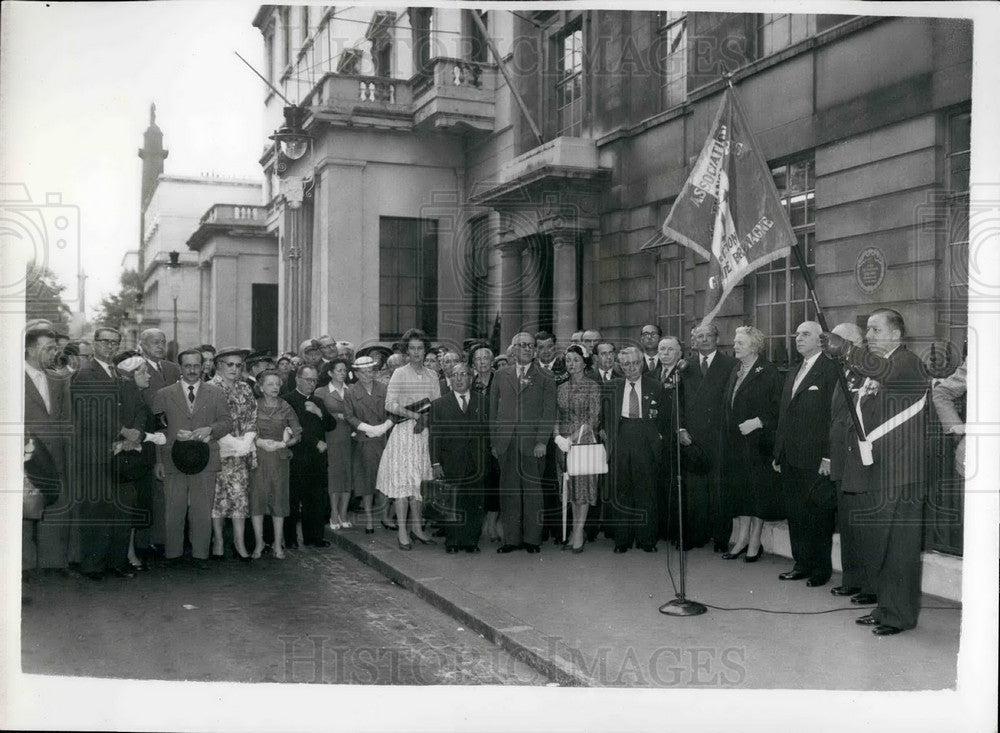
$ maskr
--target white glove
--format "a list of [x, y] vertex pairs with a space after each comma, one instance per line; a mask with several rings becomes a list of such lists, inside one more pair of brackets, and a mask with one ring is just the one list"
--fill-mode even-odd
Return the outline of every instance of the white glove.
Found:
[[286, 426], [283, 431], [282, 442], [287, 444], [294, 437], [294, 433], [290, 427]]
[[759, 417], [754, 417], [739, 424], [738, 427], [742, 435], [747, 435], [756, 430], [764, 427]]
[[567, 454], [572, 444], [571, 439], [559, 435], [554, 436], [554, 441], [558, 448]]
[[377, 427], [371, 425], [366, 423], [360, 423], [357, 430], [361, 432], [369, 438], [374, 438], [379, 436], [380, 434]]
[[145, 433], [144, 442], [150, 442], [156, 445], [165, 445], [167, 441], [164, 433], [160, 432], [154, 433]]

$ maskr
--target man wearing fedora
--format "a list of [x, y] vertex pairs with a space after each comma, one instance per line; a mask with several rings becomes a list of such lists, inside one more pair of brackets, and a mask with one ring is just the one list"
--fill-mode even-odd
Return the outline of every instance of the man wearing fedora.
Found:
[[181, 381], [158, 390], [153, 401], [153, 414], [162, 416], [166, 423], [166, 444], [159, 449], [156, 475], [165, 480], [166, 559], [171, 560], [179, 558], [183, 551], [185, 516], [188, 522], [193, 557], [198, 561], [208, 560], [212, 526], [211, 513], [217, 474], [220, 468], [218, 439], [231, 432], [233, 423], [224, 393], [215, 385], [201, 381], [203, 356], [197, 349], [188, 349], [177, 355], [181, 373]]

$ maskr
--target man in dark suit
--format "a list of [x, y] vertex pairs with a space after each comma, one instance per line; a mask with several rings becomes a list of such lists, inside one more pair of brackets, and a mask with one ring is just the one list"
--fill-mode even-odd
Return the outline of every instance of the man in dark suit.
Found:
[[[611, 413], [609, 407], [612, 390], [612, 382], [617, 379], [623, 379], [624, 375], [617, 363], [617, 350], [615, 344], [607, 340], [599, 339], [595, 342], [593, 364], [585, 370], [585, 376], [597, 382], [601, 387], [601, 415], [598, 432], [602, 440], [607, 441], [604, 416]], [[610, 520], [609, 496], [608, 489], [610, 483], [608, 473], [598, 477], [598, 487], [599, 493], [597, 510], [589, 511], [586, 519], [585, 530], [587, 541], [594, 542], [598, 533], [604, 526], [606, 533], [610, 530], [609, 526], [605, 525], [605, 520]]]
[[[732, 527], [732, 523], [723, 506], [715, 454], [719, 443], [723, 405], [723, 394], [730, 375], [737, 361], [717, 350], [719, 334], [717, 326], [711, 323], [694, 328], [691, 333], [694, 351], [693, 362], [685, 372], [684, 404], [679, 437], [683, 446], [694, 445], [705, 465], [697, 470], [684, 470], [684, 481], [694, 516], [708, 516], [708, 527], [691, 527], [691, 536], [702, 534], [714, 538], [714, 549], [718, 552], [726, 551]], [[702, 505], [702, 509], [695, 509], [696, 504]]]
[[[166, 539], [165, 558], [176, 561], [183, 554], [186, 517], [193, 558], [200, 563], [208, 560], [212, 526], [211, 510], [214, 496], [217, 474], [221, 467], [218, 440], [233, 430], [233, 423], [225, 393], [218, 387], [202, 380], [203, 355], [198, 349], [188, 349], [177, 355], [182, 377], [180, 381], [158, 390], [153, 401], [153, 413], [166, 422], [166, 443], [158, 448], [157, 477], [163, 478], [165, 485], [165, 529]], [[175, 464], [172, 451], [176, 441], [200, 441], [209, 445], [209, 460], [201, 471], [191, 474], [182, 472]]]
[[488, 435], [485, 404], [481, 395], [470, 391], [473, 370], [465, 364], [461, 363], [455, 365], [451, 373], [452, 388], [431, 404], [429, 429], [429, 449], [435, 479], [446, 481], [454, 496], [455, 519], [445, 525], [445, 549], [451, 554], [463, 549], [471, 553], [478, 552], [478, 538], [481, 532], [484, 515], [484, 482], [487, 464], [486, 455]]
[[452, 389], [451, 378], [452, 372], [455, 366], [463, 361], [462, 355], [453, 349], [447, 348], [442, 348], [439, 362], [441, 369], [441, 375], [439, 382], [440, 394], [444, 394]]
[[658, 528], [657, 492], [663, 490], [662, 463], [662, 437], [667, 427], [669, 404], [666, 392], [658, 381], [642, 371], [643, 356], [636, 347], [628, 347], [619, 351], [619, 361], [626, 379], [614, 381], [605, 421], [613, 480], [611, 488], [615, 553], [625, 553], [634, 543], [645, 552], [656, 552]]
[[[558, 450], [553, 436], [548, 439], [545, 461], [542, 476], [544, 517], [543, 522], [543, 543], [550, 535], [557, 543], [561, 542], [561, 501], [557, 474]], [[535, 333], [536, 359], [539, 366], [551, 374], [557, 387], [569, 379], [563, 357], [557, 354], [557, 337], [549, 331], [542, 330]]]
[[662, 337], [662, 332], [660, 327], [655, 324], [647, 324], [641, 327], [640, 336], [640, 343], [642, 351], [643, 360], [642, 369], [643, 373], [652, 372], [658, 379], [660, 368], [660, 364], [658, 356], [658, 344]]
[[[838, 596], [852, 596], [852, 603], [873, 602], [876, 597], [874, 583], [868, 581], [863, 562], [865, 549], [862, 528], [854, 525], [848, 520], [854, 512], [867, 512], [871, 510], [875, 493], [855, 490], [865, 486], [856, 484], [845, 486], [843, 481], [845, 464], [847, 457], [847, 434], [852, 421], [851, 416], [858, 390], [865, 379], [843, 365], [837, 364], [837, 368], [843, 370], [852, 396], [852, 400], [847, 400], [839, 386], [835, 387], [831, 402], [831, 419], [829, 433], [829, 457], [823, 459], [829, 468], [831, 481], [835, 484], [837, 496], [837, 523], [840, 539], [842, 584], [831, 589], [832, 594]], [[861, 329], [855, 323], [843, 323], [833, 327], [832, 332], [857, 346], [861, 346], [864, 338]]]
[[876, 493], [873, 511], [853, 513], [847, 520], [864, 532], [865, 570], [876, 586], [877, 606], [872, 612], [856, 620], [858, 624], [871, 626], [875, 636], [891, 635], [915, 627], [920, 608], [922, 513], [926, 490], [927, 470], [925, 408], [929, 383], [927, 371], [920, 359], [901, 344], [906, 332], [902, 316], [893, 309], [877, 309], [867, 320], [867, 348], [858, 348], [834, 334], [823, 334], [826, 353], [840, 357], [852, 370], [866, 379], [859, 389], [857, 405], [867, 440], [860, 442], [852, 424], [848, 429], [843, 487]]
[[[180, 380], [181, 376], [180, 368], [173, 362], [166, 359], [167, 340], [163, 331], [155, 328], [143, 330], [139, 338], [139, 351], [146, 361], [150, 380], [149, 386], [141, 392], [148, 408], [152, 411], [154, 397], [158, 391], [164, 387], [174, 384]], [[136, 543], [137, 547], [156, 546], [161, 548], [166, 544], [164, 482], [154, 477], [152, 497], [152, 520], [150, 528], [137, 530]]]
[[784, 507], [788, 520], [790, 544], [795, 563], [792, 570], [778, 575], [783, 581], [807, 578], [808, 587], [825, 586], [832, 573], [831, 556], [836, 507], [835, 489], [829, 478], [829, 465], [823, 466], [823, 458], [829, 456], [830, 407], [833, 391], [837, 385], [837, 365], [822, 354], [819, 341], [822, 330], [819, 323], [807, 321], [798, 326], [795, 337], [796, 349], [803, 359], [798, 368], [788, 371], [782, 393], [772, 466], [780, 473]]
[[329, 515], [329, 501], [327, 491], [327, 445], [325, 441], [325, 433], [338, 427], [336, 418], [328, 412], [321, 399], [313, 396], [318, 376], [316, 367], [304, 363], [295, 373], [296, 389], [280, 395], [294, 410], [302, 426], [302, 439], [293, 446], [289, 470], [290, 514], [285, 519], [284, 533], [287, 547], [297, 547], [296, 525], [301, 519], [303, 545], [316, 547], [329, 547], [330, 543], [323, 538], [324, 527]]
[[534, 361], [535, 343], [531, 333], [517, 333], [512, 342], [515, 363], [501, 368], [494, 377], [490, 390], [491, 439], [493, 451], [500, 465], [500, 513], [505, 542], [497, 552], [506, 553], [523, 548], [530, 553], [539, 552], [542, 539], [543, 500], [541, 479], [548, 442], [555, 427], [556, 415], [556, 390], [554, 378]]
[[81, 572], [90, 579], [99, 580], [108, 572], [123, 577], [135, 577], [128, 560], [129, 520], [127, 505], [119, 494], [119, 482], [116, 474], [113, 447], [115, 441], [122, 436], [139, 443], [143, 436], [137, 431], [123, 426], [119, 377], [113, 363], [113, 357], [121, 342], [121, 336], [115, 329], [101, 327], [96, 330], [93, 342], [94, 356], [89, 365], [74, 374], [71, 385], [74, 427], [72, 452], [76, 468], [76, 496], [78, 500], [81, 550]]
[[44, 478], [35, 478], [33, 470], [34, 459], [25, 465], [25, 472], [34, 485], [46, 495], [45, 508], [41, 519], [24, 519], [22, 526], [22, 569], [30, 571], [38, 569], [66, 572], [68, 564], [70, 517], [70, 490], [67, 478], [67, 445], [71, 429], [70, 380], [56, 375], [51, 368], [57, 349], [54, 331], [36, 327], [25, 332], [24, 399], [24, 439], [33, 441], [39, 464], [44, 456], [47, 465]]

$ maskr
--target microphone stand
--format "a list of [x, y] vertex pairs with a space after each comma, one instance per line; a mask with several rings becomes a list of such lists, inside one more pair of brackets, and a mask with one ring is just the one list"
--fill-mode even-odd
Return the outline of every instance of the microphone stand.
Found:
[[675, 599], [663, 604], [658, 608], [661, 614], [672, 616], [692, 616], [706, 613], [706, 606], [698, 602], [687, 599], [685, 594], [686, 556], [686, 550], [684, 544], [683, 521], [683, 506], [681, 452], [681, 447], [678, 431], [680, 427], [680, 373], [675, 366], [675, 371], [672, 377], [674, 384], [673, 392], [674, 422], [674, 443], [676, 462], [676, 474], [678, 509], [678, 542], [680, 559], [679, 568], [680, 582]]

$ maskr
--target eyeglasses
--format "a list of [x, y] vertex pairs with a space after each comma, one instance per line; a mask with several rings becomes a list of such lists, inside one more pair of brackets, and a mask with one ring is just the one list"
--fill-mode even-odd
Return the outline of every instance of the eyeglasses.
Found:
[[527, 342], [523, 342], [525, 343], [519, 343], [514, 345], [520, 348], [535, 348], [535, 344]]
[[640, 336], [654, 336], [658, 335], [657, 332], [651, 331], [642, 331]]
[[104, 343], [117, 346], [121, 344], [121, 339], [94, 339], [94, 343]]
[[301, 381], [310, 382], [316, 382], [319, 380], [316, 378], [311, 378], [301, 377], [301, 376], [297, 378], [301, 380]]
[[244, 362], [232, 362], [224, 361], [219, 363], [222, 365], [231, 368], [236, 367], [242, 367]]

